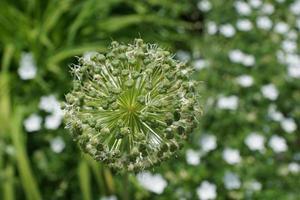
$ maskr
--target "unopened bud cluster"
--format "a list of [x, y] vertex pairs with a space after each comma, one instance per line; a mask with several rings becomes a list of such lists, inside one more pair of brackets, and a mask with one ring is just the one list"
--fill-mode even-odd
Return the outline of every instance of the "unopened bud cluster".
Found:
[[125, 45], [113, 42], [107, 54], [96, 54], [90, 59], [79, 58], [79, 64], [72, 67], [72, 72], [74, 76], [73, 90], [66, 95], [66, 102], [64, 106], [66, 126], [74, 139], [80, 146], [83, 151], [89, 154], [95, 159], [101, 161], [114, 168], [132, 171], [139, 171], [172, 156], [182, 145], [183, 140], [196, 127], [201, 111], [198, 100], [199, 99], [197, 87], [198, 83], [190, 78], [193, 70], [184, 63], [174, 60], [170, 52], [151, 44], [146, 44], [140, 39], [136, 39], [133, 44]]

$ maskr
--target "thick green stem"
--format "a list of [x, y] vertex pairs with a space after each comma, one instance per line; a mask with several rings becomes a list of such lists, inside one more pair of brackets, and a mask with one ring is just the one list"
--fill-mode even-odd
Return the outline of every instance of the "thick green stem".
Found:
[[123, 199], [125, 200], [129, 200], [129, 192], [130, 194], [129, 189], [129, 175], [126, 171], [125, 174], [123, 176]]
[[91, 183], [90, 170], [87, 162], [84, 157], [82, 159], [79, 164], [78, 173], [80, 185], [81, 190], [82, 194], [82, 198], [85, 200], [92, 200], [91, 186], [90, 183]]
[[15, 108], [13, 116], [11, 119], [10, 128], [10, 134], [13, 146], [15, 147], [16, 155], [16, 159], [17, 169], [18, 169], [24, 191], [27, 199], [34, 200], [40, 200], [42, 199], [41, 194], [39, 190], [37, 182], [34, 176], [26, 150], [26, 144], [25, 140], [24, 135], [21, 130], [22, 124], [23, 112], [20, 107], [15, 106]]
[[6, 178], [5, 176], [6, 180], [4, 183], [3, 188], [3, 199], [6, 200], [13, 200], [15, 199], [14, 182], [14, 169], [12, 165], [10, 163], [6, 168], [4, 172], [5, 172]]

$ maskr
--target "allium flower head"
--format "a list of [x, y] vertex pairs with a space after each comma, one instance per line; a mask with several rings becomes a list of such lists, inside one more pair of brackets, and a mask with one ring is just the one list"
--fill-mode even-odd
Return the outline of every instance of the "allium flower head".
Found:
[[133, 44], [125, 45], [113, 42], [107, 54], [95, 54], [90, 60], [79, 58], [79, 64], [72, 67], [72, 72], [74, 76], [73, 90], [66, 95], [66, 102], [64, 106], [66, 125], [75, 141], [79, 144], [82, 150], [90, 155], [95, 159], [103, 162], [114, 168], [135, 171], [141, 170], [172, 156], [181, 146], [183, 140], [196, 127], [201, 111], [198, 100], [197, 82], [190, 79], [193, 69], [184, 63], [174, 60], [170, 52], [151, 44], [146, 44], [140, 39], [136, 39]]

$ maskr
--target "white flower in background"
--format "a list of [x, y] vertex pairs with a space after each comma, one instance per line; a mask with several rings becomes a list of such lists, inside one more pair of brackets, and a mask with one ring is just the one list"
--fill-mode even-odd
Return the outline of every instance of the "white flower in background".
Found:
[[200, 153], [197, 151], [190, 149], [189, 148], [186, 152], [186, 159], [187, 163], [191, 165], [195, 165], [195, 166], [200, 164]]
[[50, 113], [55, 112], [61, 112], [60, 105], [60, 104], [54, 95], [50, 95], [48, 96], [43, 96], [40, 98], [39, 107], [40, 109]]
[[246, 54], [241, 51], [237, 49], [232, 49], [234, 50], [229, 51], [228, 55], [230, 60], [235, 63], [240, 63], [248, 67], [250, 67], [254, 65], [255, 63], [255, 57], [252, 55]]
[[265, 138], [261, 135], [256, 133], [252, 133], [248, 135], [245, 139], [245, 143], [248, 147], [250, 150], [254, 151], [258, 150], [259, 151], [264, 151], [265, 149], [264, 142], [265, 144]]
[[281, 45], [281, 47], [285, 52], [290, 53], [294, 53], [297, 49], [297, 43], [295, 41], [289, 40], [284, 40]]
[[246, 19], [240, 19], [238, 20], [236, 25], [238, 30], [243, 31], [250, 31], [253, 27], [253, 26], [250, 20]]
[[196, 191], [199, 199], [202, 200], [211, 200], [216, 198], [217, 196], [216, 185], [207, 181], [203, 181], [199, 187], [198, 187]]
[[249, 182], [248, 189], [252, 191], [260, 191], [262, 188], [262, 184], [256, 180], [251, 180], [253, 181]]
[[236, 81], [240, 86], [245, 87], [249, 87], [253, 85], [254, 81], [253, 77], [248, 75], [242, 75], [236, 78]]
[[298, 33], [294, 28], [293, 30], [289, 30], [289, 32], [285, 35], [286, 39], [288, 39], [294, 41], [298, 39]]
[[179, 50], [176, 52], [176, 56], [180, 61], [187, 62], [191, 59], [191, 56], [189, 52], [181, 50]]
[[300, 78], [300, 65], [290, 65], [292, 66], [288, 66], [288, 75], [293, 78]]
[[278, 153], [287, 151], [288, 147], [285, 139], [284, 138], [277, 135], [273, 135], [270, 140], [269, 142], [269, 146], [272, 148], [275, 153]]
[[50, 141], [50, 146], [53, 152], [57, 153], [61, 153], [64, 149], [65, 148], [65, 144], [64, 140], [60, 137], [56, 137]]
[[240, 15], [244, 15], [246, 16], [250, 14], [251, 14], [251, 7], [246, 2], [240, 1], [236, 1], [234, 4], [235, 8], [238, 14], [239, 13]]
[[298, 32], [295, 30], [291, 30], [285, 35], [287, 39], [294, 41], [297, 40], [298, 36]]
[[139, 183], [139, 184], [147, 190], [153, 192], [157, 194], [162, 194], [164, 190], [167, 185], [167, 183], [165, 179], [159, 174], [152, 174], [149, 172], [141, 172], [136, 175], [138, 176], [136, 176]]
[[204, 152], [208, 152], [213, 150], [216, 149], [217, 145], [217, 140], [216, 136], [215, 136], [211, 134], [203, 134], [200, 139], [199, 143], [201, 147], [201, 148]]
[[269, 3], [265, 3], [265, 5], [264, 3], [261, 9], [261, 11], [262, 13], [267, 15], [271, 15], [274, 11], [275, 10], [273, 5]]
[[244, 59], [242, 60], [242, 64], [248, 67], [250, 67], [254, 65], [255, 63], [255, 57], [252, 55], [244, 55]]
[[200, 70], [208, 66], [208, 64], [206, 60], [202, 59], [198, 59], [194, 61], [193, 64], [193, 65], [196, 70]]
[[289, 31], [289, 27], [287, 23], [283, 22], [279, 22], [275, 24], [274, 31], [279, 34], [285, 34]]
[[237, 164], [241, 162], [241, 158], [239, 150], [230, 148], [226, 148], [223, 152], [222, 156], [225, 161], [229, 164], [234, 165], [232, 164]]
[[279, 93], [276, 87], [274, 87], [276, 86], [272, 84], [268, 84], [263, 86], [262, 85], [261, 91], [264, 97], [270, 100], [276, 100], [278, 98], [279, 94]]
[[254, 8], [257, 8], [261, 6], [262, 5], [262, 1], [260, 0], [249, 0], [249, 4]]
[[51, 115], [48, 115], [45, 119], [45, 127], [50, 130], [54, 130], [58, 128], [60, 125], [63, 119], [63, 113], [60, 107], [60, 104], [54, 95], [51, 95], [47, 96], [42, 96], [39, 103], [39, 107], [40, 109], [45, 111], [51, 113]]
[[280, 123], [281, 127], [284, 131], [288, 133], [292, 133], [296, 131], [297, 129], [297, 125], [295, 121], [293, 120], [295, 119], [289, 118], [286, 118], [282, 119]]
[[268, 116], [273, 120], [279, 122], [282, 120], [283, 120], [284, 117], [282, 113], [276, 110], [276, 106], [274, 105], [270, 105], [268, 109]]
[[241, 182], [237, 174], [230, 172], [226, 172], [223, 178], [223, 181], [226, 189], [230, 190], [239, 189], [241, 186]]
[[216, 23], [212, 21], [211, 21], [207, 23], [207, 30], [208, 34], [213, 35], [218, 31], [218, 28]]
[[229, 38], [234, 36], [236, 32], [234, 28], [231, 24], [224, 24], [220, 26], [219, 29], [221, 34], [226, 37]]
[[211, 3], [207, 0], [200, 0], [197, 4], [198, 9], [204, 12], [210, 11], [212, 7]]
[[86, 62], [91, 61], [92, 56], [96, 55], [98, 53], [93, 51], [92, 51], [90, 52], [86, 52], [83, 54], [83, 58], [85, 61]]
[[53, 113], [53, 114], [46, 116], [45, 121], [45, 125], [46, 129], [53, 130], [57, 129], [61, 124], [63, 119], [63, 117], [62, 113]]
[[270, 30], [272, 27], [273, 23], [271, 19], [269, 17], [265, 16], [259, 16], [261, 17], [257, 17], [256, 22], [258, 28], [265, 30]]
[[290, 163], [289, 162], [288, 169], [290, 172], [290, 173], [295, 174], [296, 174], [300, 173], [300, 165], [298, 163], [294, 162]]
[[242, 62], [244, 58], [244, 53], [240, 50], [236, 49], [232, 49], [234, 50], [231, 50], [228, 54], [230, 61], [234, 63], [240, 63]]
[[36, 64], [34, 60], [33, 54], [31, 53], [22, 52], [21, 57], [19, 63], [18, 74], [22, 80], [27, 80], [32, 79], [36, 76], [37, 70]]
[[276, 2], [281, 3], [285, 2], [285, 0], [275, 0]]
[[232, 96], [225, 97], [221, 97], [219, 98], [217, 103], [217, 107], [221, 109], [235, 110], [237, 109], [239, 100], [237, 96], [232, 95]]
[[32, 132], [37, 131], [41, 129], [42, 118], [38, 115], [36, 114], [32, 114], [24, 120], [23, 123], [24, 126], [26, 131], [28, 132]]
[[100, 200], [117, 200], [117, 197], [115, 195], [111, 195], [109, 196], [105, 196], [100, 198]]
[[285, 61], [287, 65], [292, 66], [300, 66], [300, 56], [296, 54], [288, 53], [290, 54], [286, 54]]
[[290, 6], [290, 8], [289, 8], [292, 13], [296, 15], [300, 15], [300, 1], [299, 0], [295, 0]]

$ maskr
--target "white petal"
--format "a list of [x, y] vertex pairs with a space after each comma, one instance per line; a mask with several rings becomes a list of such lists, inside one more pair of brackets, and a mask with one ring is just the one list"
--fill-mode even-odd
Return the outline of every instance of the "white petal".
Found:
[[196, 191], [199, 199], [202, 200], [208, 200], [215, 199], [217, 197], [216, 186], [216, 185], [207, 181], [203, 181], [199, 187], [198, 187]]
[[32, 79], [36, 76], [37, 70], [36, 66], [32, 53], [24, 53], [24, 51], [21, 55], [21, 58], [19, 64], [18, 73], [21, 79], [23, 80], [27, 80]]
[[159, 174], [152, 174], [149, 172], [142, 172], [138, 174], [137, 175], [137, 179], [141, 185], [142, 186], [146, 189], [157, 194], [159, 194], [163, 193], [164, 190], [167, 185], [167, 183], [165, 179]]
[[37, 131], [41, 129], [42, 118], [38, 115], [36, 114], [32, 114], [27, 118], [25, 119], [23, 123], [26, 131], [31, 132]]
[[64, 140], [60, 137], [57, 137], [55, 138], [50, 141], [50, 145], [53, 152], [57, 153], [61, 153], [64, 149], [65, 148], [65, 144]]

